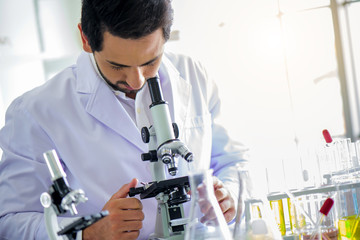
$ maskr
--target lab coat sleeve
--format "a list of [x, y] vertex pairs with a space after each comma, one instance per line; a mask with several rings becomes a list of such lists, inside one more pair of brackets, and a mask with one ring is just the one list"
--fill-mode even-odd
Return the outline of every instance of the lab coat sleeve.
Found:
[[7, 112], [6, 117], [6, 123], [0, 132], [0, 146], [4, 152], [0, 164], [0, 239], [11, 239], [24, 240], [33, 239], [37, 240], [48, 239], [46, 231], [43, 212], [43, 208], [40, 203], [40, 194], [47, 191], [51, 184], [50, 175], [46, 164], [42, 157], [42, 153], [53, 148], [51, 141], [44, 130], [38, 125], [33, 117], [24, 108], [22, 98], [19, 98], [12, 103]]
[[218, 177], [224, 184], [230, 192], [235, 201], [237, 201], [239, 192], [239, 183], [238, 170], [245, 167], [249, 159], [248, 148], [243, 144], [231, 138], [223, 125], [218, 120], [221, 113], [221, 103], [218, 92], [218, 89], [214, 81], [210, 81], [208, 85], [210, 94], [209, 95], [208, 105], [212, 118], [212, 140], [211, 161], [210, 166], [214, 171], [214, 175]]
[[[0, 218], [0, 239], [3, 240], [12, 239], [27, 240], [29, 239], [40, 240], [49, 239], [48, 235], [46, 231], [45, 225], [44, 218], [42, 213], [37, 213], [23, 212], [25, 213], [8, 214]], [[63, 218], [59, 217], [58, 220], [60, 226], [66, 226], [75, 220], [72, 218]], [[79, 231], [77, 234], [76, 240], [82, 240], [82, 231]]]

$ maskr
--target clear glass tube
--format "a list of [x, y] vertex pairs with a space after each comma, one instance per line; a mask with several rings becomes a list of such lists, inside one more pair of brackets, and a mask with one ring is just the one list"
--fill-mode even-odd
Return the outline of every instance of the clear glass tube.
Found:
[[190, 220], [186, 227], [185, 236], [185, 240], [200, 240], [205, 239], [209, 240], [213, 239], [220, 240], [228, 240], [232, 239], [231, 236], [230, 231], [216, 198], [214, 192], [212, 176], [212, 170], [203, 170], [205, 171], [189, 174], [191, 191], [191, 201]]

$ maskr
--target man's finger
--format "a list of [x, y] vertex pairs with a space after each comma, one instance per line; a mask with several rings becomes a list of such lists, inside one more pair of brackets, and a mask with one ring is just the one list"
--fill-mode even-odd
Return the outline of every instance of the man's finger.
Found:
[[213, 205], [209, 202], [211, 201], [205, 200], [199, 200], [199, 205], [200, 209], [203, 214], [206, 214], [212, 206]]
[[231, 200], [226, 200], [219, 202], [220, 207], [222, 212], [223, 213], [227, 212], [232, 206], [232, 205], [230, 201]]
[[228, 193], [227, 189], [223, 188], [219, 188], [215, 190], [215, 194], [217, 201], [221, 201], [225, 199], [227, 196], [228, 198], [229, 193]]
[[213, 208], [212, 207], [208, 209], [208, 210], [204, 216], [200, 218], [200, 222], [204, 223], [205, 224], [210, 224], [208, 223], [210, 220], [213, 224], [217, 225], [217, 217]]
[[234, 208], [230, 208], [229, 210], [224, 213], [224, 215], [226, 222], [229, 222], [234, 219], [234, 218], [236, 214], [235, 210]]
[[140, 233], [140, 231], [138, 230], [136, 231], [127, 231], [123, 233], [123, 235], [125, 239], [137, 239]]
[[220, 180], [215, 176], [213, 176], [213, 183], [214, 189], [222, 188], [224, 186], [222, 181]]
[[141, 209], [136, 209], [134, 210], [123, 210], [120, 212], [117, 213], [112, 217], [118, 221], [140, 221], [144, 220], [144, 214]]
[[111, 198], [111, 199], [126, 198], [128, 194], [130, 188], [134, 187], [138, 184], [138, 180], [135, 178], [133, 179], [132, 179], [130, 183], [123, 185]]
[[139, 230], [143, 227], [142, 222], [143, 221], [125, 221], [121, 223], [121, 227], [120, 225], [119, 228], [120, 230], [129, 231], [134, 231]]

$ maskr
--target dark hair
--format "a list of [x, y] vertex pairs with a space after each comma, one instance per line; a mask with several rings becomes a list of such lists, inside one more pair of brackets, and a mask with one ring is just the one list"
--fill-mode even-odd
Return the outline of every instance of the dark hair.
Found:
[[92, 51], [101, 51], [103, 46], [103, 35], [106, 30], [113, 35], [126, 39], [138, 39], [150, 34], [159, 28], [162, 28], [165, 41], [169, 39], [171, 26], [173, 19], [173, 11], [171, 5], [170, 0], [82, 0], [81, 24], [83, 32], [88, 39]]

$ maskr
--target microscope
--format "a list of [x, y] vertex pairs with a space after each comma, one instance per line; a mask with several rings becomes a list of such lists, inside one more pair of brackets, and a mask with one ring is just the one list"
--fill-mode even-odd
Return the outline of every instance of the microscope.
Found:
[[108, 211], [103, 211], [99, 213], [79, 218], [63, 228], [60, 227], [57, 220], [57, 216], [64, 214], [69, 211], [73, 215], [78, 214], [76, 207], [79, 204], [87, 201], [84, 191], [80, 189], [74, 190], [70, 188], [66, 179], [66, 175], [62, 167], [56, 152], [55, 150], [50, 150], [43, 154], [51, 175], [51, 178], [53, 183], [49, 189], [49, 191], [42, 194], [40, 198], [40, 202], [44, 208], [44, 216], [48, 235], [51, 240], [75, 240], [76, 238], [77, 232], [82, 230], [108, 215]]
[[185, 145], [185, 144], [178, 139], [179, 134], [179, 130], [176, 123], [172, 123], [167, 102], [163, 98], [158, 76], [147, 80], [152, 103], [149, 107], [151, 112], [153, 123], [150, 127], [143, 127], [141, 130], [141, 135], [143, 142], [149, 144], [149, 152], [141, 155], [142, 161], [150, 161], [151, 173], [153, 181], [145, 184], [143, 187], [131, 188], [129, 192], [130, 197], [140, 194], [140, 198], [143, 199], [155, 197], [158, 203], [154, 234], [150, 235], [149, 239], [154, 240], [180, 240], [184, 239], [185, 226], [189, 220], [184, 217], [183, 203], [190, 201], [190, 195], [188, 194], [190, 187], [188, 176], [166, 179], [165, 168], [171, 176], [175, 176], [178, 170], [176, 162], [177, 158], [181, 158], [188, 162], [193, 162], [193, 155]]

